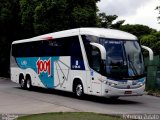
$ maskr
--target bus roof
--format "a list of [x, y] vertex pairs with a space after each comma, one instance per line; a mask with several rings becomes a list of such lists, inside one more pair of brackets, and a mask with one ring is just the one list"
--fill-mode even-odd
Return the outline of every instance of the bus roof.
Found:
[[78, 29], [73, 29], [67, 30], [56, 32], [51, 33], [42, 35], [35, 37], [27, 39], [19, 40], [13, 42], [12, 44], [27, 42], [36, 41], [43, 40], [47, 40], [51, 39], [60, 38], [72, 36], [81, 35], [93, 35], [98, 37], [109, 38], [113, 39], [130, 40], [137, 40], [137, 37], [129, 33], [122, 31], [113, 29], [97, 28], [76, 28]]

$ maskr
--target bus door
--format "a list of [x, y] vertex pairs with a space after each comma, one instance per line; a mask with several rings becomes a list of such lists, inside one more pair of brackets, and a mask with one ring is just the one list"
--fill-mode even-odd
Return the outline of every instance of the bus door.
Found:
[[101, 62], [101, 58], [99, 49], [93, 46], [92, 47], [92, 51], [90, 55], [88, 61], [89, 61], [90, 69], [91, 67], [90, 71], [90, 75], [89, 73], [90, 78], [89, 82], [90, 80], [91, 90], [92, 94], [97, 95], [101, 95], [101, 88], [102, 86], [100, 78], [101, 80], [101, 74], [99, 73], [100, 71]]
[[90, 73], [90, 78], [91, 90], [93, 95], [101, 95], [101, 88], [102, 86], [101, 82], [100, 78], [101, 80], [101, 75], [95, 71], [93, 70], [91, 70]]

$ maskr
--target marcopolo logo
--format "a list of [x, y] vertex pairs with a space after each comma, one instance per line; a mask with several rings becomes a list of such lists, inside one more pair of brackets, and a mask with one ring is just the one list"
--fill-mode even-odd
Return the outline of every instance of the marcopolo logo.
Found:
[[37, 72], [39, 75], [44, 72], [45, 73], [49, 72], [48, 73], [48, 76], [52, 75], [51, 74], [51, 58], [50, 58], [47, 60], [42, 60], [39, 58], [36, 63], [37, 71]]

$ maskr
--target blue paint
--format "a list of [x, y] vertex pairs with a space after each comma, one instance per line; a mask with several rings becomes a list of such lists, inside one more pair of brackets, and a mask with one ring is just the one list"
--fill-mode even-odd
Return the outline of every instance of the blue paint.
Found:
[[49, 77], [48, 72], [44, 73], [46, 72], [42, 72], [39, 74], [39, 78], [43, 84], [46, 88], [53, 88], [54, 86], [54, 62], [58, 60], [60, 58], [58, 57], [29, 57], [31, 58], [26, 57], [26, 58], [24, 57], [22, 58], [16, 58], [17, 65], [22, 69], [25, 69], [30, 68], [36, 72], [38, 75], [38, 71], [37, 68], [36, 63], [39, 59], [43, 61], [46, 60], [46, 61], [50, 59], [51, 61], [50, 60], [51, 64], [50, 65], [51, 69], [50, 70], [51, 74]]
[[90, 75], [93, 76], [94, 75], [94, 71], [92, 70], [91, 69]]
[[145, 78], [142, 78], [137, 81], [139, 82], [145, 82]]

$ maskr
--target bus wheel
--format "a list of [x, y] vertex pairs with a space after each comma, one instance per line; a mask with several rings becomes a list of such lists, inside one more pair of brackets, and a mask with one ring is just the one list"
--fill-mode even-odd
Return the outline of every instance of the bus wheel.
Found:
[[23, 77], [20, 81], [20, 87], [24, 89], [26, 87], [26, 83], [24, 78]]
[[32, 85], [31, 83], [31, 79], [29, 78], [27, 78], [26, 81], [26, 87], [27, 89], [31, 89]]
[[75, 93], [77, 97], [82, 97], [83, 95], [83, 87], [82, 83], [78, 82], [80, 83], [77, 83], [75, 89]]

